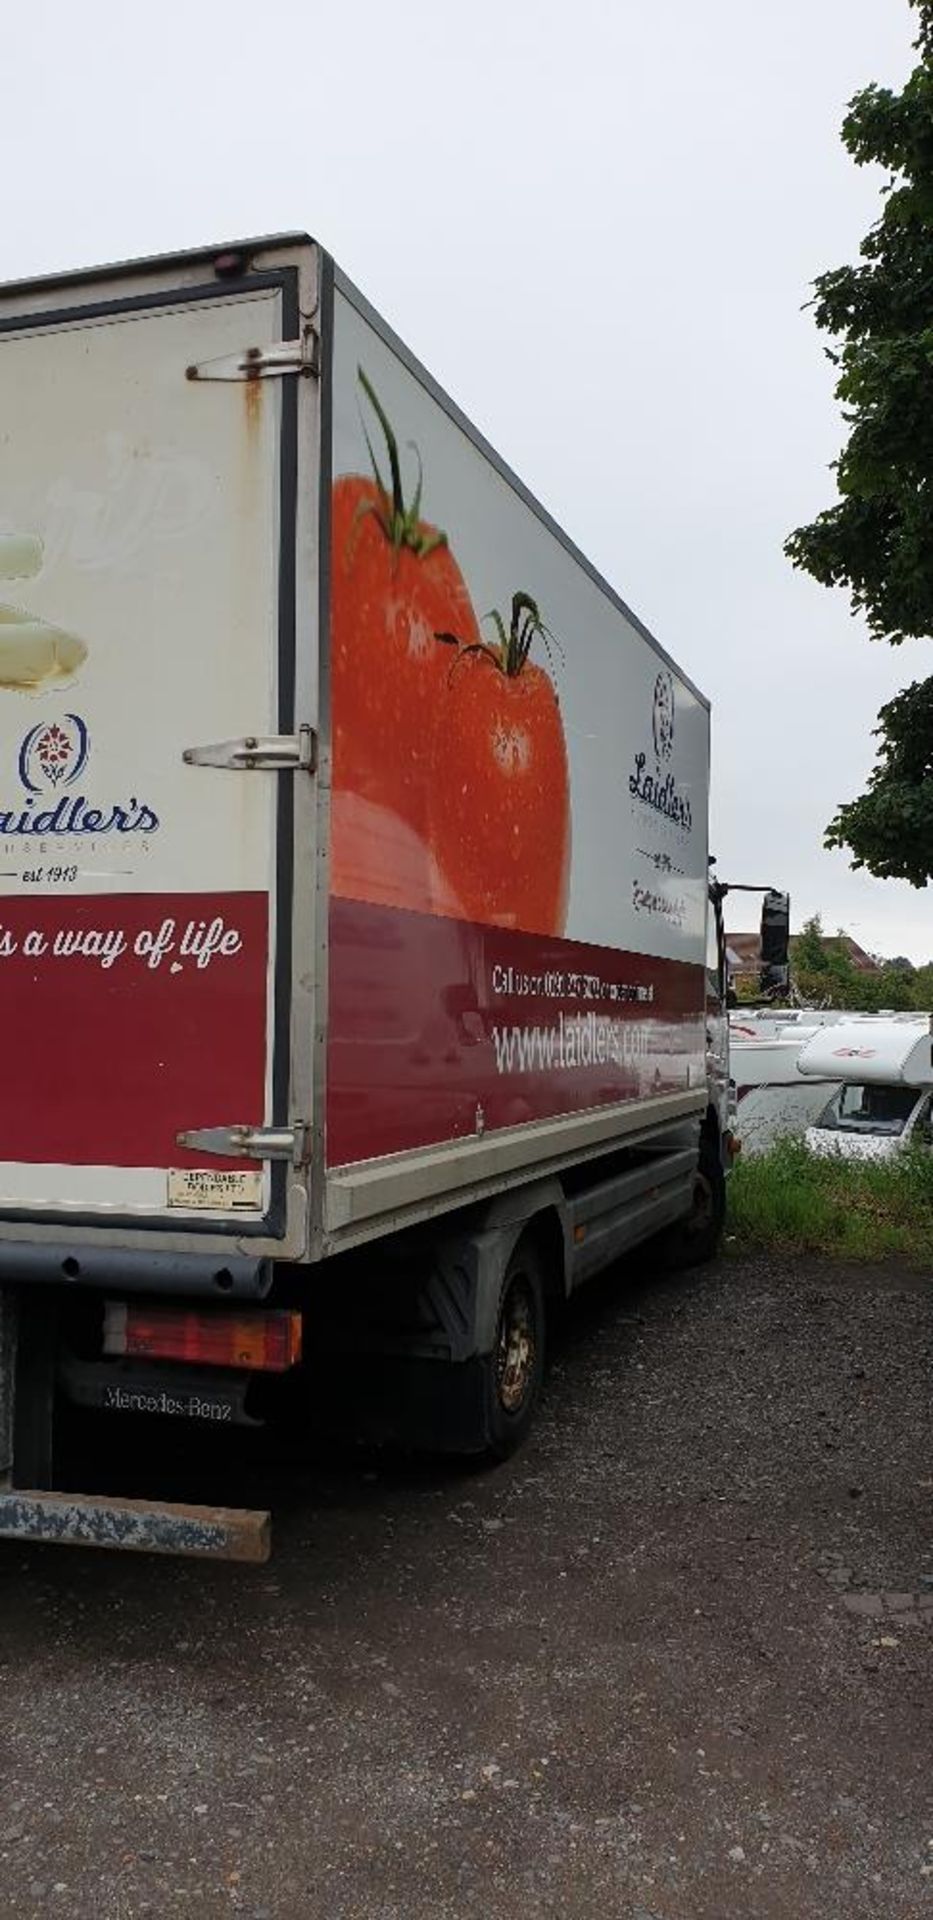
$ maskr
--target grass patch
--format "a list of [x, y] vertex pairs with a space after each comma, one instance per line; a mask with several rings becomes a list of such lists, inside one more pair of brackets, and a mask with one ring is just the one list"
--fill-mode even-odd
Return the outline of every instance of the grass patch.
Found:
[[928, 1151], [905, 1152], [888, 1161], [875, 1162], [816, 1157], [801, 1140], [787, 1139], [776, 1144], [767, 1154], [738, 1161], [729, 1183], [728, 1233], [732, 1250], [746, 1253], [761, 1249], [817, 1253], [852, 1260], [877, 1260], [895, 1256], [917, 1263], [929, 1263], [933, 1255], [933, 1155]]

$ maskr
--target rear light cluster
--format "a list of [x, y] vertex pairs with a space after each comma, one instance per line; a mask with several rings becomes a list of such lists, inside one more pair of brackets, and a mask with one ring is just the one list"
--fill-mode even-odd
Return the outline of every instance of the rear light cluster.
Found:
[[104, 1352], [109, 1355], [171, 1360], [258, 1371], [285, 1372], [300, 1361], [302, 1348], [302, 1325], [300, 1311], [270, 1310], [237, 1313], [221, 1309], [211, 1310], [177, 1309], [167, 1306], [107, 1302], [104, 1315]]

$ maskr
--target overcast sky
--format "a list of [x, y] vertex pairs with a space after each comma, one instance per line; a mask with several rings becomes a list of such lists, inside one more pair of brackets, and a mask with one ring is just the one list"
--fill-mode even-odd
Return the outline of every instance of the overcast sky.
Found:
[[722, 877], [788, 886], [796, 923], [815, 910], [875, 951], [933, 959], [928, 894], [851, 873], [844, 856], [821, 851], [822, 829], [838, 802], [859, 792], [872, 761], [871, 730], [879, 704], [908, 681], [933, 673], [933, 641], [893, 650], [869, 642], [844, 599], [791, 572], [780, 551], [785, 533], [832, 501], [830, 462], [842, 441], [830, 370], [805, 300], [816, 273], [851, 259], [879, 208], [879, 176], [854, 169], [837, 136], [851, 94], [870, 80], [899, 86], [912, 62], [913, 16], [904, 0], [653, 0], [321, 0], [128, 5], [125, 0], [38, 0], [5, 12], [0, 277], [9, 278], [295, 227], [317, 235], [713, 701], [713, 840]]

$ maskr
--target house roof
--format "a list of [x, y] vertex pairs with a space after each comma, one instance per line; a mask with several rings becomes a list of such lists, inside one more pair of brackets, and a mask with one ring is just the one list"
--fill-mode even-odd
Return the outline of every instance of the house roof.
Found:
[[[732, 932], [726, 934], [727, 946], [737, 958], [730, 961], [736, 971], [757, 970], [760, 965], [760, 937], [758, 933]], [[843, 934], [836, 936], [824, 936], [823, 946], [833, 946], [841, 944], [855, 971], [868, 974], [876, 974], [880, 972], [878, 964], [851, 936]], [[790, 945], [792, 954], [798, 936], [792, 936]]]

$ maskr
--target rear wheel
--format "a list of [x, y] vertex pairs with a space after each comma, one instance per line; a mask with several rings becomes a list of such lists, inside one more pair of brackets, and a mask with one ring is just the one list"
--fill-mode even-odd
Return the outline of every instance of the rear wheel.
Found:
[[545, 1334], [544, 1287], [539, 1253], [530, 1239], [522, 1239], [512, 1253], [502, 1281], [493, 1350], [482, 1358], [488, 1458], [505, 1459], [522, 1444], [531, 1427], [543, 1377]]

